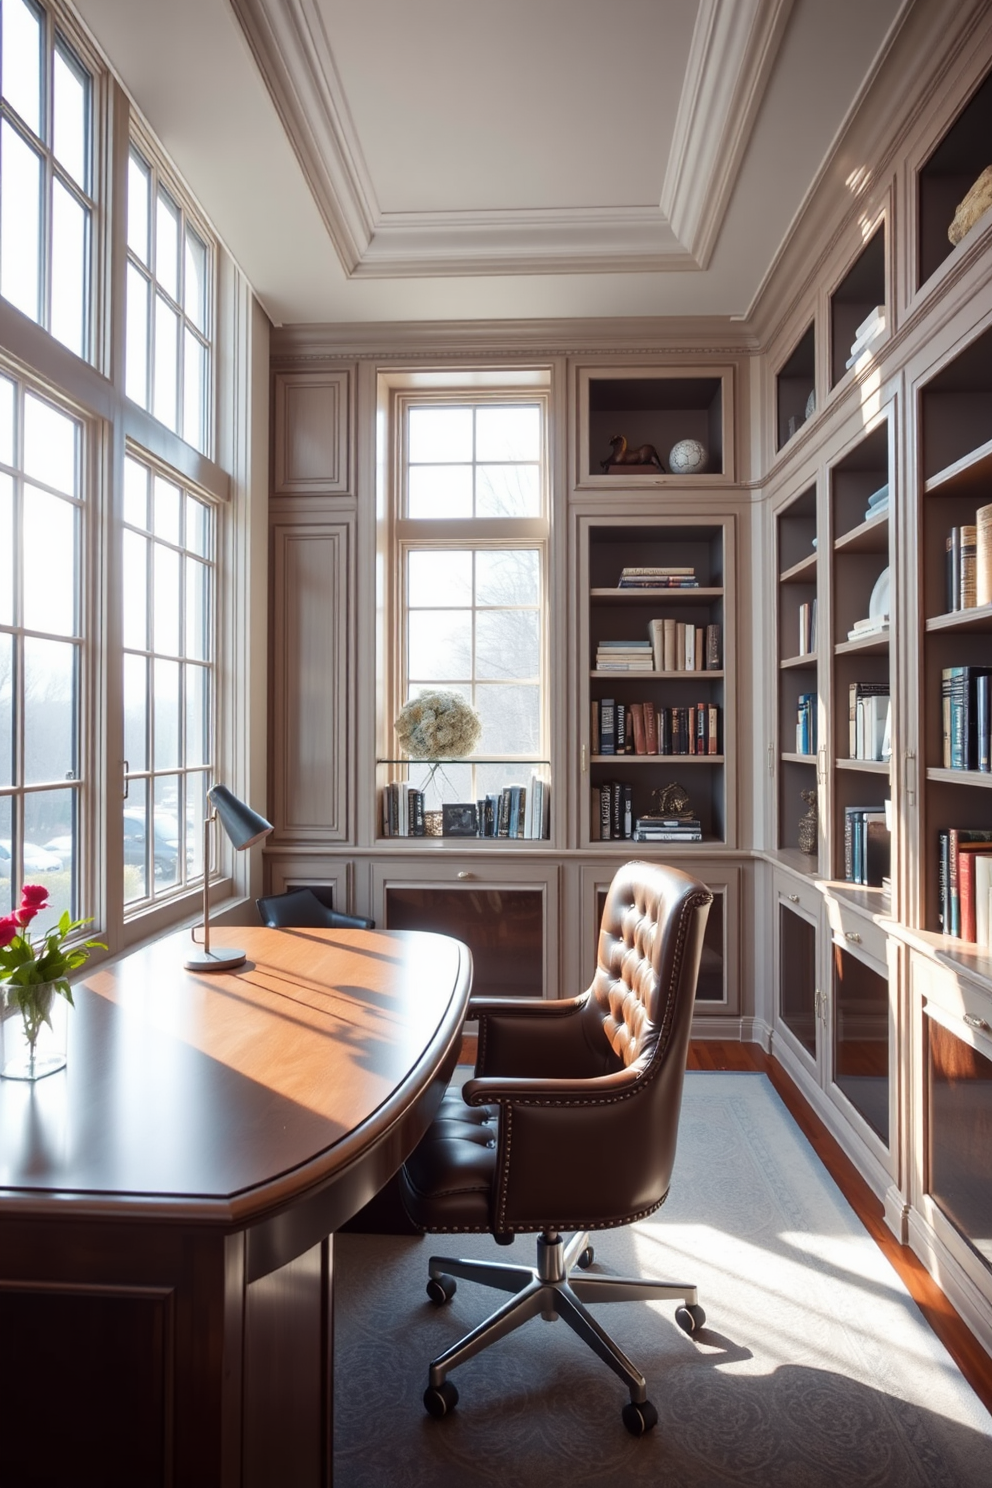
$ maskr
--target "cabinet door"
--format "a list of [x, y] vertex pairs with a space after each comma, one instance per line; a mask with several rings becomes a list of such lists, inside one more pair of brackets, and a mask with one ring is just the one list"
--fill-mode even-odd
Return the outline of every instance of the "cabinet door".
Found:
[[870, 954], [874, 947], [860, 929], [834, 929], [828, 1021], [827, 1092], [868, 1149], [891, 1174], [893, 1164], [892, 1135], [896, 1129], [895, 1082], [891, 1077], [896, 1067], [895, 1028], [891, 1007], [890, 978], [887, 961]]
[[558, 996], [558, 867], [534, 870], [516, 863], [450, 859], [446, 853], [444, 862], [403, 861], [372, 864], [372, 890], [375, 920], [382, 928], [428, 930], [451, 935], [467, 944], [473, 955], [473, 994], [477, 996]]
[[815, 889], [797, 883], [776, 881], [775, 895], [776, 917], [774, 1032], [777, 1044], [781, 1040], [813, 1077], [818, 1079], [822, 1055], [822, 1034], [824, 1002], [819, 973], [819, 897]]

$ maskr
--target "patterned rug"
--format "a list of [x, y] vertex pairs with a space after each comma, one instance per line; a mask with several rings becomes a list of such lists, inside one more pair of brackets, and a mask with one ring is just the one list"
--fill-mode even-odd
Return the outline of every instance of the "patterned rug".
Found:
[[403, 1238], [343, 1234], [335, 1239], [336, 1356], [335, 1483], [339, 1488], [546, 1488], [550, 1485], [692, 1488], [985, 1488], [992, 1482], [992, 1422], [762, 1075], [697, 1072], [687, 1076], [674, 1181], [668, 1203], [647, 1222], [593, 1236], [597, 1270], [696, 1281], [708, 1323], [695, 1342], [674, 1326], [672, 1303], [616, 1304], [596, 1309], [601, 1320], [644, 1373], [660, 1424], [643, 1439], [630, 1437], [619, 1416], [627, 1395], [619, 1381], [561, 1322], [549, 1327], [537, 1318], [452, 1373], [461, 1397], [454, 1415], [439, 1423], [425, 1415], [421, 1401], [429, 1359], [482, 1320], [503, 1298], [464, 1281], [450, 1305], [435, 1309], [424, 1292], [428, 1254], [463, 1254], [533, 1264], [533, 1239], [522, 1236], [506, 1251], [484, 1236]]

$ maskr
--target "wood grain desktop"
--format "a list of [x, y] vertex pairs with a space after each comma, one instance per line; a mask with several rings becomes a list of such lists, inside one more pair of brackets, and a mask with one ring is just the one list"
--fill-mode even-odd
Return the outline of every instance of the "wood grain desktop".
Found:
[[393, 1174], [429, 1123], [456, 1060], [471, 983], [471, 957], [459, 941], [421, 932], [238, 929], [247, 965], [223, 974], [199, 975], [181, 969], [189, 937], [178, 933], [95, 971], [74, 989], [68, 1069], [33, 1085], [0, 1081], [0, 1355], [5, 1383], [0, 1399], [0, 1478], [7, 1487], [142, 1488], [331, 1483], [333, 1235]]

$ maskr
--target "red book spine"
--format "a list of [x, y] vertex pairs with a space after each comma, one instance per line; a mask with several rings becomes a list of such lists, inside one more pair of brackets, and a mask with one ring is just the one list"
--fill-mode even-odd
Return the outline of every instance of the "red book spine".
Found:
[[645, 703], [642, 710], [644, 719], [646, 752], [651, 755], [657, 755], [659, 743], [658, 736], [658, 722], [657, 715], [654, 705], [650, 703]]
[[635, 702], [630, 705], [630, 719], [632, 724], [634, 741], [634, 750], [637, 755], [643, 755], [647, 753], [644, 713], [644, 704], [640, 702]]
[[975, 859], [973, 851], [959, 851], [957, 867], [960, 910], [960, 938], [975, 944], [977, 940], [975, 894]]

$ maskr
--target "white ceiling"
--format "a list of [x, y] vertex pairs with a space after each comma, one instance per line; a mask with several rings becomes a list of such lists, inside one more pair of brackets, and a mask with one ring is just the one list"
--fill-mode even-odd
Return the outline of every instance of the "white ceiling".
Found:
[[78, 9], [276, 323], [636, 315], [744, 315], [841, 127], [909, 6], [902, 0], [503, 0], [74, 0]]

